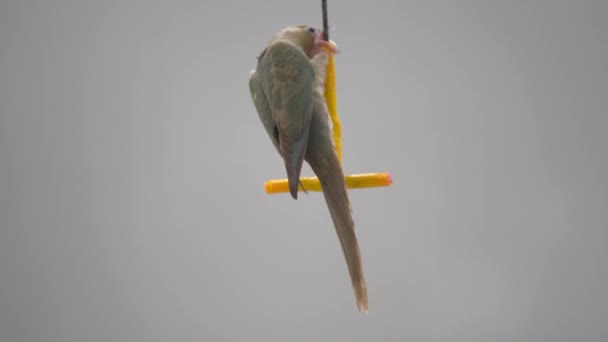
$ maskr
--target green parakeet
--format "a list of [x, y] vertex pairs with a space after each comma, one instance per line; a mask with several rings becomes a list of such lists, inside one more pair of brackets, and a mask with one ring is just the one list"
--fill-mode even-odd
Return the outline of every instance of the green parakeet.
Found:
[[324, 96], [325, 69], [329, 53], [336, 53], [335, 46], [322, 39], [322, 31], [310, 26], [297, 25], [285, 28], [276, 35], [258, 57], [257, 68], [251, 72], [249, 84], [252, 98], [262, 123], [273, 143], [284, 161], [291, 197], [297, 199], [300, 174], [304, 159], [309, 164], [320, 181], [324, 196], [346, 259], [359, 311], [368, 311], [367, 288], [363, 273], [360, 253], [354, 229], [354, 223], [341, 165], [333, 144], [330, 121]]

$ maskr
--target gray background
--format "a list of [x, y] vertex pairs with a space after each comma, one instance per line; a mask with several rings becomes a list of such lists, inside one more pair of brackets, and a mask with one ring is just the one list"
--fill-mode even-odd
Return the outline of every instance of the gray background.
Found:
[[314, 193], [293, 202], [287, 195], [267, 196], [261, 186], [267, 178], [284, 177], [283, 165], [262, 128], [248, 93], [248, 74], [264, 44], [277, 30], [291, 23], [320, 23], [320, 1], [1, 1], [0, 8], [0, 341], [347, 341], [605, 341], [608, 337], [608, 159], [606, 130], [608, 126], [608, 3], [604, 1], [329, 1], [332, 36], [344, 52], [337, 57], [339, 107], [344, 126], [344, 165], [347, 173], [391, 171], [394, 187], [350, 192], [370, 290], [370, 314], [358, 315], [343, 258], [321, 194]]

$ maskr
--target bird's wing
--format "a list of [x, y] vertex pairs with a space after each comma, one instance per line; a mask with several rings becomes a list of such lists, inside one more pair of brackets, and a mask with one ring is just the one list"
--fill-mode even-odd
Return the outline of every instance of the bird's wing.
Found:
[[302, 50], [285, 41], [276, 41], [268, 46], [260, 59], [255, 75], [254, 88], [261, 88], [261, 91], [256, 89], [256, 93], [264, 94], [267, 104], [261, 103], [258, 110], [260, 117], [269, 133], [278, 143], [279, 152], [284, 160], [291, 194], [293, 198], [297, 198], [299, 179], [308, 140], [309, 130], [313, 107], [312, 100], [315, 76], [315, 72], [309, 59]]
[[279, 146], [278, 133], [275, 129], [276, 125], [270, 105], [265, 95], [263, 86], [261, 84], [260, 77], [255, 69], [250, 75], [249, 86], [251, 95], [260, 119], [264, 127], [276, 148], [280, 153]]

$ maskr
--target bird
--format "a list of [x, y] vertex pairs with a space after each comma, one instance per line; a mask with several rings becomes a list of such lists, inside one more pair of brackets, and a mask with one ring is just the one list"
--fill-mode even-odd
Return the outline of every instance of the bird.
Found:
[[323, 31], [308, 25], [292, 25], [283, 29], [276, 34], [258, 56], [257, 67], [250, 73], [249, 86], [252, 99], [262, 124], [276, 149], [284, 161], [291, 197], [297, 201], [301, 170], [304, 160], [308, 163], [320, 182], [326, 203], [345, 257], [359, 312], [368, 312], [367, 286], [364, 275], [360, 251], [355, 231], [355, 225], [340, 160], [338, 156], [333, 142], [327, 105], [324, 96], [326, 66], [330, 54], [339, 53], [334, 42], [323, 40]]

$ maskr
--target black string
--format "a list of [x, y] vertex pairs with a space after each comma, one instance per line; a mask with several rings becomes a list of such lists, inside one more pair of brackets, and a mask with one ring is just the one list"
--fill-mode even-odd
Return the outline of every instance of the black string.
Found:
[[322, 0], [322, 5], [323, 25], [323, 38], [325, 41], [329, 41], [328, 17], [327, 4], [327, 0]]

